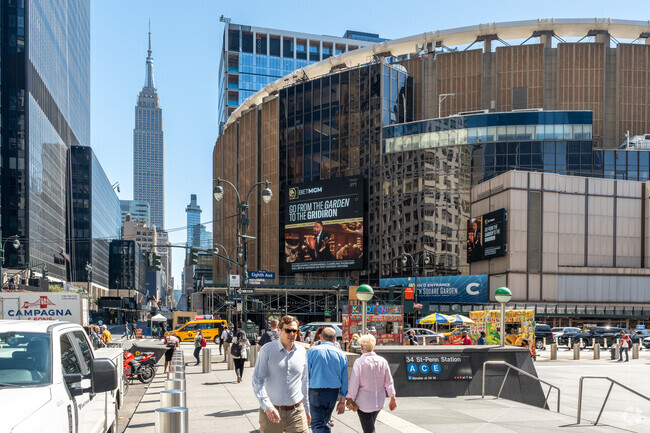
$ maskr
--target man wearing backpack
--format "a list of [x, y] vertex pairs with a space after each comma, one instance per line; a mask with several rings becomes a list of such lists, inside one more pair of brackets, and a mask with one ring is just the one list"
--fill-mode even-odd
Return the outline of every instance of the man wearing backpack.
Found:
[[165, 345], [168, 349], [165, 353], [165, 358], [164, 373], [168, 372], [167, 371], [169, 362], [171, 361], [175, 350], [179, 345], [180, 341], [175, 335], [170, 335], [164, 338]]
[[279, 321], [273, 318], [270, 322], [270, 331], [266, 332], [259, 340], [257, 348], [257, 352], [259, 352], [262, 346], [265, 344], [279, 339], [278, 326]]
[[233, 335], [231, 330], [226, 327], [225, 327], [223, 332], [221, 335], [224, 351], [224, 362], [225, 360], [226, 362], [230, 352], [230, 346], [233, 340]]

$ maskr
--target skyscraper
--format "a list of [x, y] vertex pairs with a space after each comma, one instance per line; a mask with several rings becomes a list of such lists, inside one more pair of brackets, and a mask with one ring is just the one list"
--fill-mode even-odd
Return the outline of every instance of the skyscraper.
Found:
[[16, 235], [21, 243], [19, 249], [7, 248], [5, 252], [5, 268], [21, 269], [31, 263], [46, 264], [51, 277], [64, 280], [66, 276], [66, 263], [60, 253], [66, 251], [66, 169], [68, 148], [78, 145], [90, 146], [90, 0], [71, 0], [64, 2], [49, 0], [5, 2], [0, 6], [0, 47], [0, 95], [1, 154], [0, 175], [2, 240]]
[[200, 247], [201, 238], [196, 236], [199, 234], [200, 228], [200, 219], [202, 211], [200, 207], [197, 203], [197, 198], [196, 194], [191, 194], [191, 199], [190, 203], [186, 206], [187, 222], [187, 245], [194, 247]]
[[162, 111], [159, 98], [154, 83], [154, 68], [151, 47], [151, 32], [149, 32], [149, 42], [148, 55], [146, 59], [146, 74], [144, 87], [139, 94], [135, 112], [134, 145], [134, 200], [143, 200], [149, 202], [151, 209], [151, 224], [160, 229], [164, 229], [164, 144]]

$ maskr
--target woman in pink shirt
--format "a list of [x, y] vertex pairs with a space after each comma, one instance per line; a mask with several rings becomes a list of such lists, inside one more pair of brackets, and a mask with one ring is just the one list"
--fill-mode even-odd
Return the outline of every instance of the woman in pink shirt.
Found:
[[347, 398], [351, 399], [348, 404], [349, 409], [353, 409], [352, 400], [358, 407], [358, 413], [363, 433], [375, 433], [374, 425], [379, 411], [383, 409], [386, 395], [390, 397], [389, 407], [391, 411], [397, 407], [394, 384], [387, 361], [382, 357], [373, 352], [377, 341], [374, 336], [368, 334], [362, 336], [359, 340], [362, 352], [361, 357], [355, 361], [349, 382]]

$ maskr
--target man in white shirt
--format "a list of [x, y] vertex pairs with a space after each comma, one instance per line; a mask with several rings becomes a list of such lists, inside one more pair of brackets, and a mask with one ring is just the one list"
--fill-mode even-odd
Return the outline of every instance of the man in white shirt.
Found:
[[261, 348], [255, 368], [252, 383], [255, 394], [261, 405], [259, 416], [260, 428], [261, 433], [308, 433], [311, 420], [309, 412], [308, 385], [308, 376], [306, 350], [302, 347], [294, 344], [299, 331], [297, 318], [290, 316], [284, 316], [280, 321], [280, 338], [265, 345]]

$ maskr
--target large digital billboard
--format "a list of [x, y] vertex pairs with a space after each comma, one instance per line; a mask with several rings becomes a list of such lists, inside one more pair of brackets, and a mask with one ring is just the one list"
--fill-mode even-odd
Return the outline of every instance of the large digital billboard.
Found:
[[[442, 303], [459, 303], [463, 304], [480, 303], [488, 302], [489, 291], [488, 288], [488, 277], [485, 273], [478, 275], [445, 276], [433, 277], [419, 277], [417, 280], [417, 298], [419, 302]], [[406, 277], [400, 277], [396, 278], [390, 278], [380, 279], [380, 287], [400, 286], [405, 287], [414, 284], [414, 279]]]
[[285, 270], [289, 272], [298, 272], [363, 269], [363, 243], [364, 218], [363, 179], [359, 175], [329, 180], [288, 186], [285, 205], [284, 248]]
[[467, 262], [470, 263], [483, 260], [504, 256], [506, 252], [506, 209], [500, 209], [472, 219], [468, 221], [467, 230]]

